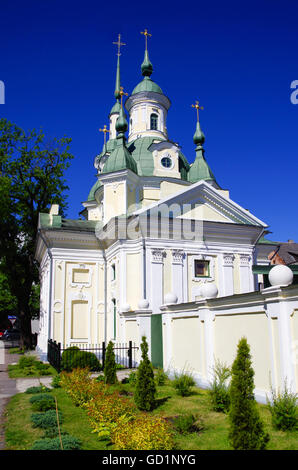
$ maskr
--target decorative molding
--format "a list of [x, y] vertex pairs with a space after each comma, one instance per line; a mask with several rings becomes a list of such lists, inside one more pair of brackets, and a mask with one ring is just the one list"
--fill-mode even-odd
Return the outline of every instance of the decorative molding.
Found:
[[185, 256], [185, 252], [183, 250], [175, 249], [173, 250], [172, 251], [172, 264], [182, 264]]
[[251, 257], [249, 254], [240, 254], [240, 266], [248, 266], [250, 265]]
[[223, 256], [223, 266], [228, 266], [233, 267], [235, 257], [233, 253], [224, 253]]
[[163, 263], [164, 253], [165, 252], [161, 249], [151, 249], [151, 261], [154, 263]]

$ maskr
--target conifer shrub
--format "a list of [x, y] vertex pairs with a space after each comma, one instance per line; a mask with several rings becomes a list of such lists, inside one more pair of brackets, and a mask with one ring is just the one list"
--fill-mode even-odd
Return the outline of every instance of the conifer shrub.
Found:
[[269, 440], [269, 435], [265, 432], [263, 423], [261, 420], [254, 396], [254, 372], [251, 359], [250, 350], [246, 338], [242, 338], [238, 343], [237, 354], [232, 366], [232, 375], [230, 389], [230, 408], [229, 417], [230, 421], [229, 440], [234, 450], [264, 450]]
[[298, 417], [297, 394], [289, 391], [286, 382], [283, 391], [276, 392], [271, 387], [271, 393], [272, 399], [270, 402], [267, 398], [268, 403], [268, 407], [271, 414], [273, 428], [284, 431], [294, 431], [298, 429]]
[[[31, 450], [62, 450], [59, 436], [54, 438], [45, 438], [37, 440], [32, 446]], [[70, 435], [62, 435], [61, 439], [62, 441], [63, 450], [80, 450], [81, 446], [81, 442], [76, 438]]]
[[56, 408], [55, 401], [54, 397], [50, 394], [46, 393], [38, 393], [40, 394], [35, 394], [30, 398], [30, 402], [32, 406], [32, 410], [35, 411], [45, 411], [52, 410]]
[[51, 391], [51, 389], [43, 385], [39, 385], [41, 386], [33, 386], [28, 388], [25, 392], [27, 394], [34, 394], [47, 393]]
[[154, 374], [152, 365], [148, 357], [148, 346], [145, 335], [143, 336], [141, 345], [142, 357], [140, 364], [137, 370], [137, 376], [135, 388], [134, 393], [134, 400], [139, 410], [150, 411], [154, 408], [156, 401], [156, 387], [154, 378]]
[[[32, 413], [31, 416], [31, 420], [33, 427], [38, 427], [42, 429], [52, 428], [56, 428], [58, 426], [57, 419], [57, 415], [56, 410], [48, 410], [48, 411], [40, 413]], [[62, 413], [58, 411], [59, 423], [60, 424], [62, 424], [63, 419], [62, 417]]]
[[193, 414], [192, 413], [188, 413], [176, 417], [172, 419], [173, 424], [176, 430], [181, 434], [185, 434], [202, 431], [204, 427], [201, 419], [200, 419]]
[[106, 352], [104, 368], [104, 380], [106, 384], [110, 384], [110, 385], [118, 383], [116, 371], [117, 370], [116, 366], [114, 350], [114, 346], [112, 341], [111, 340], [108, 344]]

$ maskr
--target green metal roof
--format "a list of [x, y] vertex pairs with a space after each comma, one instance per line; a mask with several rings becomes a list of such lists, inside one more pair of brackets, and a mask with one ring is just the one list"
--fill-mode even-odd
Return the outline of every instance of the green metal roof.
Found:
[[198, 148], [196, 152], [196, 158], [194, 162], [191, 166], [188, 172], [188, 181], [192, 183], [198, 182], [198, 181], [202, 180], [211, 181], [209, 180], [216, 181], [214, 175], [211, 170], [204, 157], [202, 148]]
[[145, 76], [143, 80], [135, 87], [132, 93], [132, 95], [134, 95], [141, 92], [154, 92], [156, 93], [163, 94], [163, 93], [160, 87], [153, 81], [147, 76]]
[[95, 193], [97, 190], [98, 189], [102, 186], [102, 184], [98, 179], [92, 187], [89, 193], [87, 201], [91, 201], [95, 200]]
[[120, 113], [121, 105], [119, 101], [117, 100], [113, 107], [112, 108], [110, 112], [110, 117], [113, 114], [118, 114]]
[[154, 172], [154, 164], [153, 155], [149, 148], [153, 142], [153, 141], [158, 140], [163, 140], [161, 139], [157, 139], [154, 137], [143, 137], [138, 139], [137, 139], [131, 143], [128, 147], [128, 149], [135, 161], [137, 166], [137, 174], [140, 176], [152, 176]]

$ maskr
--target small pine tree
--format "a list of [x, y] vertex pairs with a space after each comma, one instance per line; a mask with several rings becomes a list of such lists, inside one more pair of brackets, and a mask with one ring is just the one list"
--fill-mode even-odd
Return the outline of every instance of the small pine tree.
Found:
[[137, 406], [140, 410], [151, 411], [154, 407], [155, 403], [156, 391], [156, 387], [154, 378], [154, 374], [152, 365], [148, 357], [148, 346], [145, 335], [143, 336], [141, 346], [142, 355], [142, 359], [138, 368], [137, 373], [136, 383], [134, 395], [134, 399]]
[[260, 450], [265, 449], [270, 436], [264, 431], [264, 427], [259, 414], [254, 396], [254, 372], [251, 359], [250, 350], [246, 338], [242, 338], [238, 344], [237, 356], [232, 366], [232, 376], [230, 388], [230, 411], [229, 415], [231, 427], [230, 425], [229, 440], [234, 450]]
[[114, 346], [112, 341], [110, 341], [107, 347], [105, 360], [104, 371], [104, 382], [107, 384], [115, 384], [118, 382], [117, 377], [116, 370], [116, 366], [114, 350]]

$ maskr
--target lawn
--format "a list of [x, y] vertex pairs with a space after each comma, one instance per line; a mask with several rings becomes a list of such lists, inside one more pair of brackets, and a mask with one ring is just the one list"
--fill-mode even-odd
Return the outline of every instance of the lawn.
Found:
[[[169, 380], [165, 385], [158, 387], [157, 406], [151, 414], [171, 418], [183, 414], [192, 413], [198, 417], [202, 426], [200, 432], [176, 435], [177, 448], [183, 450], [226, 450], [230, 449], [228, 438], [229, 425], [228, 416], [222, 413], [212, 411], [208, 391], [194, 387], [191, 395], [187, 397], [179, 396]], [[30, 395], [24, 394], [18, 394], [11, 399], [7, 409], [6, 436], [7, 449], [30, 449], [34, 441], [42, 436], [42, 432], [32, 427], [30, 423], [31, 408], [29, 403]], [[71, 400], [63, 389], [55, 389], [51, 392], [57, 397], [58, 405], [64, 416], [63, 430], [82, 441], [82, 450], [100, 450], [111, 449], [105, 441], [100, 441], [96, 435], [91, 430], [86, 412], [82, 409], [73, 405]], [[298, 450], [298, 431], [292, 432], [277, 431], [272, 428], [270, 412], [265, 405], [258, 405], [263, 420], [270, 437], [268, 449], [277, 450]], [[120, 384], [117, 388], [130, 399], [133, 400], [133, 386], [129, 384]]]

